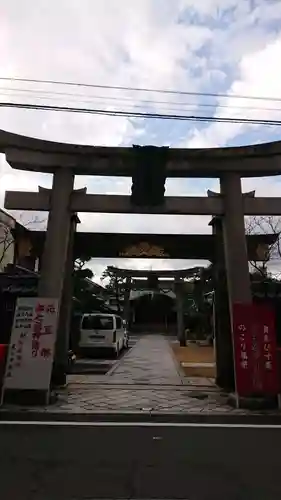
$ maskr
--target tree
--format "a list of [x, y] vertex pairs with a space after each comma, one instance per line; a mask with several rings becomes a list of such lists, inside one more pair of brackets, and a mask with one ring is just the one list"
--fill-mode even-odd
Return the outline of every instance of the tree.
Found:
[[0, 226], [0, 268], [2, 268], [5, 261], [10, 248], [13, 244], [14, 242], [14, 238], [11, 231], [11, 227], [5, 224], [1, 223]]
[[77, 255], [74, 262], [74, 266], [75, 270], [81, 270], [84, 268], [85, 264], [90, 263], [88, 262], [92, 259], [92, 255], [85, 250], [83, 253], [78, 256]]
[[[252, 267], [252, 275], [256, 280], [263, 279], [270, 277], [268, 266], [270, 262], [281, 262], [281, 242], [280, 238], [281, 228], [281, 218], [274, 216], [254, 216], [250, 217], [247, 217], [245, 223], [245, 231], [247, 235], [260, 234], [273, 234], [277, 236], [276, 241], [261, 249], [260, 261], [251, 261], [250, 263]], [[272, 274], [280, 275], [281, 269], [280, 269]]]
[[93, 272], [89, 269], [74, 269], [73, 278], [73, 293], [75, 297], [80, 303], [79, 309], [80, 308], [85, 312], [90, 312], [93, 307], [93, 293], [90, 287], [88, 280], [91, 280], [93, 277]]
[[73, 292], [75, 297], [80, 303], [80, 309], [82, 309], [82, 312], [89, 312], [93, 311], [96, 307], [97, 303], [96, 297], [93, 293], [89, 280], [93, 279], [94, 275], [93, 271], [89, 268], [84, 266], [91, 260], [91, 255], [85, 252], [75, 259], [74, 263], [73, 278]]
[[200, 272], [198, 272], [194, 275], [193, 282], [193, 294], [194, 306], [191, 312], [191, 322], [195, 337], [209, 337], [212, 332], [210, 324], [210, 306], [205, 299], [206, 294], [214, 290], [213, 264], [211, 264], [205, 268], [201, 268]]
[[107, 284], [105, 286], [109, 292], [110, 291], [115, 296], [117, 309], [119, 315], [121, 312], [121, 302], [124, 296], [124, 293], [126, 277], [118, 275], [110, 266], [108, 266], [103, 273], [101, 279], [102, 281], [107, 280]]

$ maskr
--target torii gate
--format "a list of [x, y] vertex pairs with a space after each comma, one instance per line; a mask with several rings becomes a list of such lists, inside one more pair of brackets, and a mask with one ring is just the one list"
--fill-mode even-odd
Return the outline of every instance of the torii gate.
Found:
[[[244, 215], [281, 215], [280, 198], [260, 198], [242, 197], [241, 177], [251, 177], [275, 175], [281, 174], [281, 141], [244, 147], [201, 149], [180, 149], [168, 148], [163, 155], [163, 148], [107, 147], [85, 146], [59, 143], [21, 136], [0, 130], [0, 152], [4, 153], [10, 166], [15, 169], [49, 173], [53, 174], [53, 184], [51, 192], [40, 188], [36, 193], [10, 191], [6, 192], [5, 209], [49, 211], [48, 223], [41, 274], [39, 292], [41, 296], [61, 299], [67, 256], [67, 250], [71, 232], [71, 217], [75, 212], [170, 214], [222, 216], [223, 239], [230, 309], [232, 315], [232, 306], [234, 302], [248, 303], [252, 301], [244, 223]], [[125, 196], [86, 194], [86, 190], [73, 191], [75, 175], [121, 176], [133, 177], [140, 164], [140, 151], [146, 151], [146, 161], [143, 165], [143, 171], [153, 173], [155, 160], [159, 156], [162, 162], [166, 178], [192, 178], [196, 177], [220, 179], [220, 192], [218, 196], [210, 197], [166, 197], [156, 204], [153, 202], [146, 205], [136, 203], [135, 197]]]
[[[172, 270], [153, 270], [155, 271], [124, 269], [111, 266], [108, 269], [117, 276], [123, 277], [125, 278], [124, 301], [124, 319], [129, 323], [130, 311], [130, 292], [135, 289], [146, 288], [154, 283], [158, 289], [167, 287], [174, 291], [176, 298], [177, 322], [177, 335], [181, 345], [185, 345], [184, 315], [183, 300], [183, 295], [184, 279], [196, 276], [200, 276], [201, 271], [205, 268], [199, 267], [195, 267], [186, 269]], [[158, 282], [158, 278], [166, 279], [166, 281]], [[138, 280], [134, 278], [142, 278]], [[167, 279], [171, 279], [171, 281], [167, 281]]]

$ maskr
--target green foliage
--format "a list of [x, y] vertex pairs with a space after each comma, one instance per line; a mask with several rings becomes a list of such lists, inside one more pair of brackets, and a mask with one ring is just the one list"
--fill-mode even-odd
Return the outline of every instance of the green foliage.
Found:
[[121, 294], [124, 293], [124, 287], [126, 279], [126, 278], [122, 276], [118, 276], [115, 272], [110, 269], [110, 267], [107, 267], [104, 271], [101, 278], [102, 281], [107, 280], [107, 282], [104, 286], [109, 290], [115, 291], [118, 287], [118, 290]]
[[95, 310], [100, 304], [93, 292], [89, 282], [94, 276], [94, 274], [91, 269], [82, 267], [92, 258], [84, 256], [85, 257], [76, 260], [74, 269], [73, 274], [73, 293], [75, 297], [79, 302], [79, 310], [82, 312], [91, 312]]
[[121, 301], [124, 296], [125, 283], [126, 279], [126, 278], [122, 276], [118, 276], [110, 267], [107, 267], [103, 273], [101, 279], [103, 281], [108, 281], [105, 285], [106, 289], [115, 296], [117, 308], [119, 315], [121, 312]]
[[89, 263], [89, 262], [92, 258], [92, 257], [86, 250], [82, 253], [84, 254], [80, 254], [79, 257], [76, 257], [74, 265], [75, 269], [80, 269], [84, 268], [85, 264]]

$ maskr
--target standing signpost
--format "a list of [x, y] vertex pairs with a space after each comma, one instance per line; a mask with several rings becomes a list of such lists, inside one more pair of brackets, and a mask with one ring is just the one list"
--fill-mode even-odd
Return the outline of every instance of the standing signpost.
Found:
[[280, 385], [278, 375], [276, 334], [274, 312], [269, 306], [258, 304], [234, 304], [233, 309], [233, 338], [235, 369], [235, 378], [237, 398], [242, 397], [253, 397], [276, 396], [280, 393]]
[[27, 390], [44, 391], [46, 394], [46, 400], [49, 401], [49, 394], [50, 384], [54, 355], [56, 331], [56, 327], [58, 319], [58, 301], [55, 299], [41, 298], [35, 297], [30, 298], [24, 297], [17, 300], [5, 372], [2, 394], [2, 403], [5, 396], [5, 392], [11, 390]]

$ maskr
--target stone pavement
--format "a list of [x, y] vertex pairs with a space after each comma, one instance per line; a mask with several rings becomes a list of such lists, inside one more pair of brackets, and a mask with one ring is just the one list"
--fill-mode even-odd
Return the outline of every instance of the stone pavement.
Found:
[[197, 391], [190, 391], [186, 386], [176, 387], [164, 387], [151, 385], [147, 386], [122, 386], [110, 385], [86, 387], [80, 387], [77, 391], [77, 386], [70, 385], [67, 390], [67, 394], [61, 394], [60, 403], [57, 407], [58, 411], [63, 411], [77, 413], [94, 413], [119, 412], [123, 413], [130, 412], [146, 412], [150, 413], [155, 412], [184, 413], [218, 412], [222, 413], [234, 411], [231, 407], [226, 404], [226, 397], [221, 396], [219, 393], [208, 394]]
[[182, 381], [180, 376], [174, 359], [171, 350], [168, 340], [164, 336], [156, 335], [142, 337], [117, 366], [110, 373], [111, 382], [113, 379], [115, 383], [120, 383], [147, 384], [156, 385], [160, 384], [169, 385], [181, 385]]
[[[219, 391], [212, 379], [201, 379], [197, 377], [193, 379], [185, 378], [181, 373], [175, 360], [168, 339], [160, 335], [140, 337], [132, 349], [105, 375], [70, 375], [67, 388], [59, 393], [58, 401], [54, 404], [47, 407], [36, 408], [36, 412], [42, 413], [63, 413], [75, 415], [122, 413], [166, 414], [235, 415], [247, 414], [249, 411], [234, 409], [227, 404], [227, 395]], [[6, 406], [6, 410], [19, 410], [20, 408]], [[35, 408], [24, 408], [25, 412]], [[267, 412], [255, 412], [264, 414]]]
[[190, 378], [185, 377], [174, 357], [170, 344], [171, 338], [158, 335], [147, 335], [137, 339], [133, 348], [104, 376], [78, 375], [69, 375], [69, 382], [73, 387], [73, 384], [84, 384], [135, 385], [174, 386], [190, 385], [195, 386], [205, 386], [210, 388], [215, 388], [214, 380], [209, 378], [200, 378], [198, 377]]

